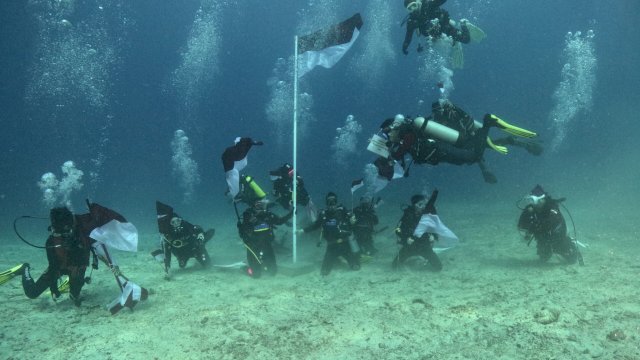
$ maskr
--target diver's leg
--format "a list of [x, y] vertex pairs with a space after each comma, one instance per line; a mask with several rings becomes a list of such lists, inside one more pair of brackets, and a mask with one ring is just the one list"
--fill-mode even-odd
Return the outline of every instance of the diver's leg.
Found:
[[200, 249], [196, 252], [195, 257], [198, 262], [205, 268], [209, 267], [211, 260], [209, 254], [203, 244]]
[[392, 268], [395, 269], [400, 265], [404, 263], [408, 257], [409, 258], [412, 254], [412, 250], [411, 249], [412, 245], [403, 245], [399, 251], [397, 256], [394, 259], [392, 263]]
[[324, 257], [321, 269], [321, 275], [325, 276], [330, 273], [334, 263], [336, 260], [339, 254], [337, 247], [337, 244], [328, 244]]
[[73, 271], [69, 276], [69, 284], [70, 286], [69, 291], [70, 299], [74, 302], [75, 306], [80, 306], [81, 304], [80, 292], [85, 282], [84, 277], [85, 272], [86, 268], [81, 268], [83, 269], [78, 269]]
[[347, 241], [342, 243], [341, 255], [345, 257], [349, 265], [352, 270], [359, 270], [360, 268], [360, 252], [356, 253], [352, 252], [350, 247]]
[[429, 263], [433, 271], [434, 271], [438, 272], [442, 270], [443, 266], [440, 259], [439, 258], [430, 245], [431, 244], [426, 244], [422, 247], [420, 255], [426, 259]]
[[481, 171], [483, 178], [486, 183], [494, 184], [497, 183], [497, 179], [495, 175], [491, 172], [487, 168], [485, 160], [482, 157], [478, 162], [479, 167]]
[[541, 262], [547, 262], [551, 257], [553, 252], [552, 249], [550, 242], [546, 240], [543, 240], [537, 239], [537, 253], [539, 257]]
[[245, 244], [247, 248], [247, 262], [249, 267], [247, 271], [249, 275], [255, 278], [259, 278], [262, 273], [262, 268], [261, 259], [257, 258], [259, 255], [259, 249], [254, 242], [248, 240]]
[[517, 138], [513, 136], [508, 136], [493, 140], [493, 144], [501, 146], [509, 145], [523, 148], [529, 153], [535, 156], [541, 155], [544, 149], [542, 145], [541, 145], [539, 141], [531, 140], [524, 140]]
[[277, 266], [275, 254], [273, 248], [270, 243], [266, 242], [263, 248], [263, 265], [265, 272], [266, 272], [273, 276], [277, 273]]
[[37, 281], [34, 281], [30, 273], [30, 266], [26, 263], [23, 270], [22, 279], [22, 283], [25, 294], [28, 298], [33, 299], [38, 297], [49, 287], [53, 280], [51, 272], [49, 268], [47, 268]]
[[562, 240], [558, 241], [554, 247], [554, 251], [563, 257], [569, 264], [573, 264], [577, 262], [578, 258], [578, 250], [576, 244], [572, 241], [570, 237], [565, 236]]
[[457, 165], [470, 164], [477, 162], [480, 157], [481, 159], [482, 153], [478, 155], [474, 148], [460, 148], [448, 143], [437, 141], [435, 147], [436, 147], [436, 151], [434, 155], [439, 162], [445, 162]]

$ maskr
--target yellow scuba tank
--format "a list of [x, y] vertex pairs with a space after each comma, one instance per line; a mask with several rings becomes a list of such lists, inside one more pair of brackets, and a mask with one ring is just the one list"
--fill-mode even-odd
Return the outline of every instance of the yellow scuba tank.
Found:
[[260, 187], [253, 179], [252, 177], [247, 175], [244, 179], [246, 183], [254, 192], [257, 197], [261, 199], [267, 196], [266, 195], [266, 194]]

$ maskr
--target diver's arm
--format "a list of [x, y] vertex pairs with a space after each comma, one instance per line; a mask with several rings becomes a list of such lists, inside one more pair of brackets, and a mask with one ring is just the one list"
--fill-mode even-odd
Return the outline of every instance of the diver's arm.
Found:
[[169, 274], [168, 273], [171, 266], [171, 246], [168, 239], [163, 235], [161, 235], [162, 239], [162, 247], [164, 255], [164, 265], [165, 273]]
[[414, 20], [410, 18], [407, 22], [406, 27], [406, 32], [404, 41], [402, 47], [402, 51], [405, 55], [408, 54], [408, 49], [411, 43], [413, 35], [414, 32], [416, 27], [414, 24]]
[[322, 213], [320, 217], [319, 215], [315, 222], [304, 228], [302, 232], [306, 233], [309, 232], [313, 231], [319, 228], [320, 228], [322, 222], [323, 216], [323, 215]]

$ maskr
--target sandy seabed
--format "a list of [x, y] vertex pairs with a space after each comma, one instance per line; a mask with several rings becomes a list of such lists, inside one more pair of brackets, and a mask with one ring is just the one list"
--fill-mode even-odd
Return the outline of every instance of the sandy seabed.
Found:
[[[631, 219], [618, 219], [619, 223], [603, 228], [596, 212], [573, 214], [579, 221], [580, 240], [591, 245], [583, 251], [585, 266], [567, 265], [556, 255], [547, 265], [538, 263], [534, 243], [528, 248], [513, 226], [518, 214], [511, 208], [488, 210], [459, 205], [441, 211], [441, 218], [463, 240], [457, 248], [441, 254], [445, 269], [440, 273], [427, 272], [419, 260], [396, 272], [389, 265], [397, 249], [391, 230], [398, 217], [397, 211], [381, 218], [390, 228], [375, 239], [380, 252], [358, 272], [339, 265], [327, 278], [320, 277], [319, 270], [324, 248], [316, 248], [317, 233], [300, 238], [300, 263], [309, 261], [314, 270], [296, 276], [280, 274], [273, 278], [251, 279], [241, 271], [216, 268], [202, 270], [192, 259], [184, 271], [175, 266], [172, 281], [163, 280], [162, 269], [149, 254], [157, 237], [152, 234], [142, 235], [139, 253], [116, 253], [124, 273], [151, 292], [150, 298], [132, 311], [126, 309], [111, 317], [105, 306], [119, 295], [114, 279], [104, 266], [94, 272], [92, 283], [83, 288], [84, 303], [77, 309], [65, 295], [55, 304], [46, 293], [36, 300], [26, 299], [18, 277], [0, 287], [2, 298], [0, 344], [0, 359], [415, 359], [640, 359], [640, 302], [638, 236]], [[0, 263], [4, 269], [26, 260], [32, 264], [32, 275], [38, 277], [47, 265], [44, 252], [5, 238], [1, 247]], [[220, 229], [208, 247], [215, 264], [233, 263], [245, 257], [233, 225]], [[291, 257], [281, 253], [278, 260], [284, 267]]]

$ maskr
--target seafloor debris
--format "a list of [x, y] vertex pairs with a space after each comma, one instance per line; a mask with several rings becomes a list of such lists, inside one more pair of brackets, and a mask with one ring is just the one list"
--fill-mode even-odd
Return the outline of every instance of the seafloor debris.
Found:
[[612, 331], [607, 335], [607, 339], [611, 340], [612, 341], [621, 341], [626, 339], [626, 334], [620, 329], [616, 329]]
[[558, 321], [560, 315], [560, 311], [556, 309], [552, 309], [544, 307], [538, 311], [534, 315], [534, 320], [539, 323], [544, 325], [553, 323]]

